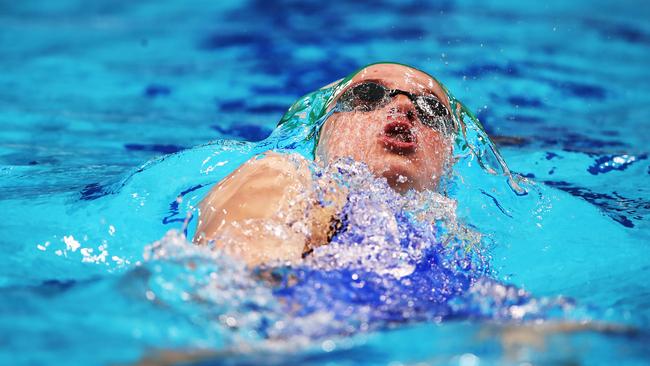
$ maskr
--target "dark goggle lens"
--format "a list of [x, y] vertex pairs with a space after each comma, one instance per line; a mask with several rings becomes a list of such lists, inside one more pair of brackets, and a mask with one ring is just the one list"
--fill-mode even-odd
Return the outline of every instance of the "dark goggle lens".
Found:
[[385, 100], [387, 89], [381, 85], [373, 82], [365, 82], [351, 88], [344, 93], [340, 100], [340, 107], [342, 111], [347, 111], [358, 110], [369, 111], [376, 108]]
[[422, 123], [428, 126], [444, 133], [452, 132], [453, 128], [453, 123], [450, 117], [449, 111], [447, 109], [437, 98], [429, 96], [418, 96], [415, 101], [419, 116]]
[[423, 114], [431, 117], [444, 118], [448, 117], [449, 113], [447, 109], [437, 98], [429, 96], [417, 96], [416, 99], [416, 106]]
[[384, 98], [386, 93], [386, 88], [376, 83], [372, 82], [368, 82], [357, 85], [352, 90], [353, 94], [359, 101], [370, 104], [381, 102]]

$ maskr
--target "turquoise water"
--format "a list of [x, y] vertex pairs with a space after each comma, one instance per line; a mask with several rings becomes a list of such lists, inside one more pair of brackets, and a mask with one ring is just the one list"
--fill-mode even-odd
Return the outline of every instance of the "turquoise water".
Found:
[[[3, 364], [41, 364], [45, 363], [100, 364], [135, 361], [158, 350], [210, 350], [208, 361], [237, 364], [288, 363], [323, 364], [476, 364], [513, 363], [644, 364], [648, 360], [649, 298], [647, 246], [650, 241], [647, 145], [650, 113], [647, 12], [641, 2], [552, 2], [538, 6], [499, 2], [328, 4], [297, 2], [247, 2], [216, 5], [211, 2], [110, 2], [90, 4], [74, 1], [0, 5], [0, 157], [1, 217], [0, 298], [0, 359]], [[542, 317], [598, 321], [628, 326], [635, 332], [558, 332], [546, 336], [544, 344], [506, 346], [513, 328], [525, 333], [531, 324], [518, 325], [511, 314], [500, 321], [495, 303], [458, 319], [421, 319], [405, 324], [373, 323], [342, 338], [341, 329], [260, 345], [258, 313], [278, 321], [272, 294], [239, 267], [192, 248], [169, 229], [183, 230], [188, 209], [199, 201], [210, 185], [252, 155], [274, 146], [221, 141], [263, 140], [295, 99], [378, 59], [406, 63], [432, 73], [483, 122], [511, 170], [529, 178], [528, 196], [516, 196], [502, 176], [490, 176], [463, 159], [456, 168], [464, 183], [452, 189], [459, 219], [484, 235], [494, 279], [525, 290], [540, 302], [565, 301], [575, 305], [565, 314], [542, 311]], [[304, 321], [292, 336], [322, 329], [328, 318]], [[471, 304], [499, 297], [479, 293]], [[249, 312], [250, 298], [265, 306]]]

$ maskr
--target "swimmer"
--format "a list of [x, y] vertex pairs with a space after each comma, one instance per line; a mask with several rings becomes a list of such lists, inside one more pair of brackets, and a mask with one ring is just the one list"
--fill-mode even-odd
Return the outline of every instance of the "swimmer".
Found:
[[[384, 178], [395, 191], [436, 189], [451, 156], [453, 127], [450, 102], [441, 85], [429, 75], [416, 69], [398, 64], [382, 63], [369, 66], [359, 71], [337, 95], [329, 107], [332, 113], [322, 126], [315, 154], [317, 164], [327, 165], [341, 158], [350, 158], [366, 164], [375, 176]], [[345, 188], [328, 189], [327, 204], [319, 204], [312, 189], [313, 178], [307, 160], [297, 154], [268, 153], [252, 158], [216, 185], [200, 204], [199, 220], [194, 242], [200, 244], [212, 243], [234, 257], [243, 259], [250, 267], [272, 261], [297, 262], [315, 248], [327, 244], [336, 228], [337, 216], [346, 201]], [[270, 235], [263, 224], [269, 220], [280, 224], [283, 232]], [[295, 224], [305, 217], [307, 224], [297, 228]]]

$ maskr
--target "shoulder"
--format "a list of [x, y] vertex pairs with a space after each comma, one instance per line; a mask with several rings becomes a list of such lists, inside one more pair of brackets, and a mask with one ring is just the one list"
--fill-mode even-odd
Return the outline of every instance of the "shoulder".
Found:
[[309, 167], [309, 162], [303, 157], [297, 154], [282, 154], [274, 152], [267, 152], [250, 159], [219, 183], [216, 188], [226, 185], [236, 185], [241, 189], [247, 191], [259, 189], [263, 190], [267, 190], [273, 187], [282, 187], [303, 186], [311, 183], [311, 173]]
[[239, 219], [249, 217], [267, 217], [273, 212], [280, 209], [286, 198], [308, 190], [312, 183], [309, 162], [304, 158], [296, 154], [281, 154], [273, 152], [267, 152], [250, 159], [214, 186], [201, 204], [202, 214], [205, 218], [211, 219], [211, 213], [224, 210], [228, 212], [231, 219]]
[[242, 172], [246, 173], [255, 170], [255, 171], [263, 174], [268, 173], [295, 175], [295, 174], [302, 175], [309, 173], [309, 163], [305, 158], [298, 154], [282, 154], [270, 151], [256, 156], [250, 159], [239, 168], [236, 172]]

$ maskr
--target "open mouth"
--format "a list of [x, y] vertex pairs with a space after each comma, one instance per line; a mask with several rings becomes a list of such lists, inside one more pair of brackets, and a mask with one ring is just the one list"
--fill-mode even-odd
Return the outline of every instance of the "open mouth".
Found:
[[405, 121], [394, 121], [387, 124], [384, 129], [381, 139], [384, 145], [389, 150], [401, 154], [405, 154], [414, 152], [417, 145], [416, 137], [412, 130], [413, 126], [409, 123]]

